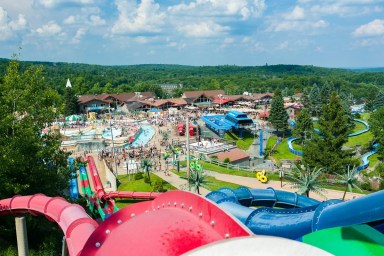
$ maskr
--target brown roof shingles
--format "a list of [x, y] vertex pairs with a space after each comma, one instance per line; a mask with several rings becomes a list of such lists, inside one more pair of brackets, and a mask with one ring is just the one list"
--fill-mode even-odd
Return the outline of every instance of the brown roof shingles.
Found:
[[230, 162], [233, 162], [244, 159], [248, 159], [249, 157], [249, 156], [245, 151], [236, 148], [226, 152], [222, 152], [217, 154], [218, 160], [222, 162], [227, 158], [229, 158]]

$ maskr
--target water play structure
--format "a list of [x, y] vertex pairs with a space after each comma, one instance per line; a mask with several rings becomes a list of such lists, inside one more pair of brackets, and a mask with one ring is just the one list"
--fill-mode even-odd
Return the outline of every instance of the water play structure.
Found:
[[[373, 150], [370, 151], [366, 153], [361, 157], [363, 164], [357, 167], [359, 171], [364, 169], [368, 167], [369, 166], [369, 162], [368, 158], [372, 155], [378, 152], [378, 150], [379, 144], [374, 144], [373, 146]], [[356, 122], [363, 124], [365, 128], [359, 131], [353, 132], [355, 133], [348, 134], [348, 137], [351, 137], [360, 135], [369, 131], [370, 128], [368, 123], [365, 121], [357, 119], [352, 119]], [[299, 139], [297, 138], [292, 137], [287, 140], [289, 151], [292, 153], [299, 156], [303, 156], [303, 152], [295, 150], [293, 147], [292, 142]], [[313, 129], [318, 133], [320, 133], [321, 132], [317, 129]]]
[[252, 119], [248, 118], [246, 114], [242, 112], [234, 110], [230, 110], [226, 115], [213, 115], [201, 116], [201, 120], [204, 121], [205, 125], [210, 129], [220, 136], [223, 137], [226, 132], [234, 129], [240, 131], [240, 138], [241, 136], [241, 128], [254, 124]]

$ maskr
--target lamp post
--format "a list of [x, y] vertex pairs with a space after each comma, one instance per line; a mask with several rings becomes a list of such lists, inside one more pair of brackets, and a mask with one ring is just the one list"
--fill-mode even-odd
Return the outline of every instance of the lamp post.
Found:
[[281, 189], [282, 187], [284, 175], [284, 171], [282, 170], [279, 171], [279, 176], [281, 184]]
[[114, 160], [115, 169], [115, 173], [114, 174], [116, 178], [117, 176], [117, 170], [118, 172], [117, 168], [116, 157], [115, 150], [114, 139], [112, 127], [111, 118], [112, 120], [111, 107], [109, 103], [109, 125], [111, 133], [112, 147], [112, 152]]

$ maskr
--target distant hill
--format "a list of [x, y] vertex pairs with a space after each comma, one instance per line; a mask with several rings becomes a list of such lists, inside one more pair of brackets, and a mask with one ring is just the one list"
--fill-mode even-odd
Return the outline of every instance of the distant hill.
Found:
[[[310, 65], [279, 65], [245, 66], [228, 65], [212, 66], [200, 66], [153, 64], [108, 66], [73, 63], [55, 62], [21, 61], [21, 67], [25, 68], [31, 65], [43, 65], [43, 74], [47, 83], [62, 94], [68, 77], [78, 95], [86, 94], [113, 93], [140, 91], [154, 91], [158, 97], [180, 97], [182, 91], [178, 91], [171, 95], [165, 95], [157, 84], [172, 83], [183, 84], [183, 90], [195, 90], [224, 89], [227, 94], [241, 94], [246, 91], [252, 93], [272, 92], [278, 87], [287, 95], [291, 95], [313, 85], [321, 86], [325, 83], [330, 83], [337, 89], [353, 95], [358, 98], [364, 97], [371, 90], [371, 86], [377, 86], [377, 88], [384, 88], [384, 68], [355, 69], [318, 67]], [[0, 84], [5, 74], [9, 59], [0, 59]]]
[[372, 68], [350, 68], [349, 70], [353, 71], [354, 72], [384, 72], [384, 67], [374, 67]]

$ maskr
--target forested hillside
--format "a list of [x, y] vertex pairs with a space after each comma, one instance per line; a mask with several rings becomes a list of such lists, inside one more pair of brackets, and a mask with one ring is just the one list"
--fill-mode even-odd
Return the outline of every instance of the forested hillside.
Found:
[[[316, 84], [320, 86], [327, 83], [344, 92], [353, 95], [355, 99], [364, 98], [384, 87], [384, 72], [366, 72], [360, 69], [355, 71], [345, 69], [325, 68], [310, 66], [288, 65], [270, 65], [246, 67], [240, 66], [192, 66], [152, 64], [144, 65], [114, 66], [107, 66], [67, 63], [39, 62], [21, 62], [24, 68], [30, 65], [42, 65], [47, 83], [62, 94], [67, 78], [69, 78], [77, 94], [89, 94], [141, 91], [154, 91], [159, 97], [180, 96], [182, 90], [176, 91], [174, 95], [165, 95], [158, 85], [164, 83], [172, 83], [183, 84], [183, 90], [224, 89], [227, 94], [240, 94], [245, 91], [257, 93], [274, 91], [277, 87], [281, 89], [284, 96], [292, 95]], [[9, 60], [0, 58], [0, 77], [2, 78]], [[381, 69], [373, 69], [376, 71]]]

